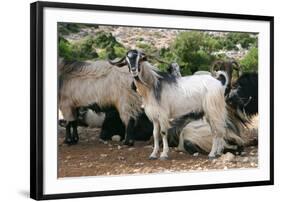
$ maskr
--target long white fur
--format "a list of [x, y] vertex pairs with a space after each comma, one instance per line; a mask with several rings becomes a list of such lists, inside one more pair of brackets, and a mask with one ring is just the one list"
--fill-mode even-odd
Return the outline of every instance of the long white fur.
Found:
[[157, 74], [154, 67], [146, 61], [140, 63], [139, 80], [135, 80], [135, 83], [143, 99], [144, 108], [147, 115], [153, 123], [154, 127], [153, 133], [154, 139], [154, 149], [150, 156], [151, 160], [156, 158], [159, 150], [159, 135], [161, 132], [163, 144], [163, 151], [160, 156], [161, 159], [167, 159], [169, 149], [167, 139], [167, 130], [170, 126], [169, 119], [183, 115], [193, 111], [204, 111], [205, 114], [212, 131], [213, 135], [212, 149], [208, 157], [214, 157], [222, 152], [223, 148], [223, 138], [225, 135], [225, 122], [227, 114], [224, 98], [224, 93], [226, 85], [222, 86], [221, 82], [209, 75], [197, 75], [177, 78], [177, 83], [175, 84], [163, 83], [163, 89], [161, 95], [161, 99], [159, 102], [156, 98], [153, 91], [153, 87], [159, 82], [160, 75]]
[[66, 121], [71, 121], [75, 120], [75, 108], [82, 106], [87, 106], [96, 103], [101, 107], [113, 105], [118, 110], [121, 119], [127, 127], [129, 119], [137, 116], [141, 111], [141, 97], [131, 89], [131, 84], [133, 81], [127, 67], [121, 68], [121, 69], [113, 66], [106, 61], [98, 61], [94, 62], [85, 62], [80, 64], [83, 65], [76, 70], [68, 71], [68, 69], [74, 68], [60, 63], [58, 65], [60, 76], [62, 76], [62, 85], [59, 91], [59, 107]]
[[102, 112], [98, 113], [97, 113], [90, 109], [87, 109], [87, 111], [84, 118], [85, 123], [89, 126], [87, 127], [94, 128], [101, 128], [105, 119], [105, 113]]

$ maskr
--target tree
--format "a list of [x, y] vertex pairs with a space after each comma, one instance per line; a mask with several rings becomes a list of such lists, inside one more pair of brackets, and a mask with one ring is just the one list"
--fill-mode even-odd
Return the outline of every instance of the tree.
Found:
[[212, 63], [217, 57], [211, 53], [220, 49], [220, 45], [219, 41], [215, 38], [204, 32], [198, 32], [192, 31], [190, 32], [181, 32], [176, 39], [172, 45], [168, 49], [164, 49], [160, 50], [160, 56], [165, 58], [165, 60], [170, 61], [175, 61], [181, 66], [181, 70], [184, 75], [191, 74], [199, 70], [209, 70], [209, 68]]
[[244, 72], [245, 71], [251, 71], [249, 72], [253, 71], [256, 71], [257, 73], [258, 69], [258, 48], [254, 47], [251, 49], [250, 49], [246, 56], [240, 61], [241, 66]]

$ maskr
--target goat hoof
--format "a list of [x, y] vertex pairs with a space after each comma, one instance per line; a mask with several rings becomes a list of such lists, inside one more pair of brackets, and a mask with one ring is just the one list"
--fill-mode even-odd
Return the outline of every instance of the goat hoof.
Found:
[[123, 145], [132, 146], [134, 146], [134, 141], [132, 140], [125, 140], [123, 143]]
[[156, 160], [158, 158], [154, 156], [149, 156], [149, 160]]
[[211, 160], [217, 159], [216, 156], [209, 156], [208, 159]]
[[72, 145], [72, 139], [70, 138], [65, 138], [64, 143], [68, 145]]
[[74, 137], [72, 141], [72, 144], [77, 144], [79, 141], [79, 137]]

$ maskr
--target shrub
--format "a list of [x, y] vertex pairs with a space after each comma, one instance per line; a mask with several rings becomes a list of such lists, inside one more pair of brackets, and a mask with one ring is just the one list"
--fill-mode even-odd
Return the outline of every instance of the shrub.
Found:
[[256, 47], [252, 47], [254, 48], [250, 49], [246, 56], [240, 61], [241, 66], [243, 70], [243, 71], [247, 72], [248, 71], [256, 71], [257, 73], [258, 69], [258, 49]]

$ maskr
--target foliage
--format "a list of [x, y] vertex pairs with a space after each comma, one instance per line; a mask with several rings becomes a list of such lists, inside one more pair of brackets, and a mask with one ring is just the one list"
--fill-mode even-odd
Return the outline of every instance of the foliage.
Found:
[[95, 49], [92, 48], [94, 39], [90, 37], [87, 37], [84, 39], [80, 41], [73, 43], [71, 43], [65, 39], [61, 37], [60, 36], [59, 45], [59, 54], [62, 58], [63, 57], [68, 60], [76, 60], [81, 61], [96, 58], [98, 57], [98, 55], [95, 50]]
[[72, 42], [67, 41], [67, 40], [62, 37], [60, 37], [59, 42], [59, 55], [64, 58], [70, 60], [78, 60], [78, 61], [98, 59], [113, 59], [117, 57], [122, 57], [126, 53], [126, 49], [123, 46], [123, 45], [116, 41], [116, 40], [111, 34], [107, 34], [103, 32], [99, 32], [95, 37], [91, 36], [89, 36], [85, 37], [78, 41]]
[[151, 55], [156, 53], [158, 50], [156, 48], [149, 44], [143, 41], [139, 42], [138, 41], [136, 45], [137, 47], [137, 48], [141, 50], [147, 54]]
[[239, 48], [240, 45], [242, 47], [240, 48], [248, 49], [252, 46], [256, 46], [256, 42], [257, 40], [255, 36], [248, 33], [241, 33], [231, 32], [221, 39], [221, 44], [223, 48], [224, 46], [226, 50], [238, 50]]
[[[258, 61], [257, 35], [246, 33], [238, 33], [232, 32], [226, 33], [222, 33], [218, 35], [212, 33], [200, 31], [184, 31], [178, 33], [177, 37], [167, 47], [158, 49], [151, 43], [147, 42], [143, 36], [136, 36], [136, 48], [141, 50], [149, 55], [154, 55], [167, 62], [177, 62], [181, 68], [182, 75], [189, 75], [199, 70], [209, 70], [212, 63], [218, 59], [226, 59], [226, 52], [229, 51], [244, 49], [249, 50], [248, 54], [239, 61], [244, 71], [257, 71]], [[111, 59], [123, 57], [127, 51], [125, 47], [109, 32], [101, 31], [97, 32], [93, 35], [90, 35], [74, 41], [68, 41], [62, 36], [72, 33], [78, 32], [83, 28], [96, 25], [90, 25], [66, 23], [60, 23], [58, 27], [59, 31], [59, 55], [69, 60], [88, 60]], [[155, 60], [150, 61], [162, 70], [166, 70], [168, 65]]]
[[254, 47], [255, 48], [250, 49], [246, 56], [240, 61], [240, 64], [243, 69], [244, 72], [255, 71], [257, 72], [258, 70], [258, 49]]
[[[172, 45], [167, 49], [160, 49], [160, 56], [164, 58], [168, 61], [176, 61], [180, 65], [183, 75], [192, 74], [199, 70], [209, 70], [210, 65], [217, 57], [212, 54], [215, 50], [216, 52], [219, 48], [219, 44], [218, 40], [203, 32], [197, 32], [194, 31], [190, 32], [181, 32], [176, 39]], [[160, 66], [163, 68], [163, 65]]]

